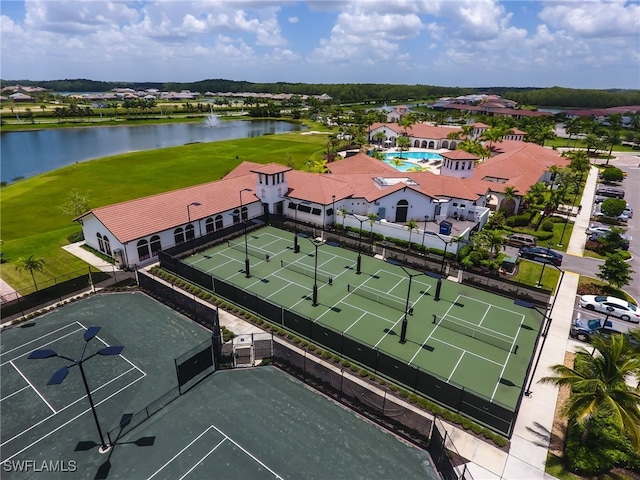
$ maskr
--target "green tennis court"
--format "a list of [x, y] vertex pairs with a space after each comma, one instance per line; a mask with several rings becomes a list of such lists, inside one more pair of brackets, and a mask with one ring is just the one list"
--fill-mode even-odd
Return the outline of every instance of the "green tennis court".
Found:
[[[1, 458], [2, 478], [203, 479], [372, 478], [438, 479], [427, 452], [410, 445], [312, 390], [273, 367], [217, 371], [182, 395], [175, 394], [176, 376], [174, 359], [210, 337], [210, 332], [142, 293], [95, 295], [55, 310], [33, 322], [3, 330], [1, 339]], [[120, 356], [93, 356], [84, 366], [103, 433], [109, 431], [115, 445], [105, 454], [98, 453], [99, 438], [78, 371], [72, 368], [62, 385], [47, 385], [48, 380], [64, 363], [61, 358], [27, 359], [35, 349], [49, 349], [74, 357], [82, 353], [84, 331], [98, 324], [102, 329], [87, 345], [89, 355], [106, 346], [124, 345]], [[157, 407], [156, 414], [121, 435], [118, 426], [124, 416]]]
[[[357, 339], [361, 343], [390, 354], [411, 365], [434, 374], [446, 382], [476, 393], [492, 402], [514, 409], [519, 399], [542, 320], [535, 311], [514, 304], [513, 300], [450, 281], [443, 281], [439, 299], [435, 298], [437, 279], [369, 256], [361, 256], [361, 274], [357, 273], [357, 254], [320, 239], [298, 238], [300, 253], [294, 253], [294, 235], [268, 226], [247, 234], [246, 247], [254, 253], [249, 254], [250, 278], [245, 275], [245, 245], [241, 236], [231, 244], [223, 244], [183, 259], [187, 263], [241, 289]], [[409, 310], [406, 343], [399, 342], [408, 297]], [[313, 305], [313, 283], [317, 285], [317, 305]]]

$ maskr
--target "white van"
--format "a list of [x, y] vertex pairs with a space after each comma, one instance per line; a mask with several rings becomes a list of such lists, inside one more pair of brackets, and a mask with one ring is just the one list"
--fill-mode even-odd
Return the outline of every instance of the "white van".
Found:
[[515, 233], [507, 236], [507, 244], [511, 246], [518, 247], [526, 246], [533, 247], [537, 246], [537, 242], [536, 237], [526, 234]]

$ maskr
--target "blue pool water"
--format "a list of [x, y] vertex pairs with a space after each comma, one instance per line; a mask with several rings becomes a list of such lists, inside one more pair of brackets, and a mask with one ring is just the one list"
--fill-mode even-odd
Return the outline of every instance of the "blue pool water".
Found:
[[[386, 163], [400, 171], [405, 172], [417, 165], [420, 165], [426, 167], [430, 162], [443, 159], [438, 153], [424, 152], [401, 152], [385, 153], [385, 163]], [[415, 160], [412, 162], [407, 162], [403, 161], [401, 165], [397, 166], [392, 164], [391, 160], [396, 157], [400, 157], [404, 159], [408, 159]], [[420, 160], [426, 160], [426, 162], [419, 163], [414, 162]]]

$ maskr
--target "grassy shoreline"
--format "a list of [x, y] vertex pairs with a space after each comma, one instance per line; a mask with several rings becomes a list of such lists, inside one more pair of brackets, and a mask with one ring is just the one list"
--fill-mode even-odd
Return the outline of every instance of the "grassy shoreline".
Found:
[[87, 265], [61, 248], [68, 243], [67, 238], [81, 229], [57, 207], [63, 203], [68, 192], [75, 189], [83, 193], [90, 189], [90, 207], [93, 208], [217, 180], [221, 178], [243, 161], [289, 164], [301, 170], [307, 158], [321, 160], [326, 142], [326, 135], [302, 135], [300, 131], [283, 134], [195, 144], [129, 153], [82, 162], [22, 180], [2, 188], [2, 221], [0, 228], [4, 263], [0, 272], [0, 276], [16, 289], [31, 287], [33, 282], [28, 272], [19, 273], [14, 266], [18, 258], [32, 255], [45, 259], [44, 272], [35, 274], [37, 280], [55, 277]]

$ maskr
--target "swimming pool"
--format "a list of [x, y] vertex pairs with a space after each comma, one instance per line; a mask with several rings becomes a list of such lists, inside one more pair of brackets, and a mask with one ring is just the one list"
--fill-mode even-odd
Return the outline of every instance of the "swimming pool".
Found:
[[[384, 154], [384, 162], [402, 172], [406, 172], [416, 166], [421, 166], [426, 167], [431, 162], [443, 159], [439, 154], [430, 152], [401, 152], [393, 152]], [[400, 157], [403, 159], [408, 159], [413, 161], [404, 161], [399, 165], [395, 165], [391, 162], [395, 157]], [[419, 161], [424, 160], [423, 163]]]
[[431, 160], [442, 160], [442, 158], [439, 154], [430, 152], [417, 152], [413, 151], [411, 152], [392, 152], [384, 154], [386, 160], [390, 160], [395, 157], [401, 157], [406, 159], [417, 160], [424, 160], [422, 159]]

